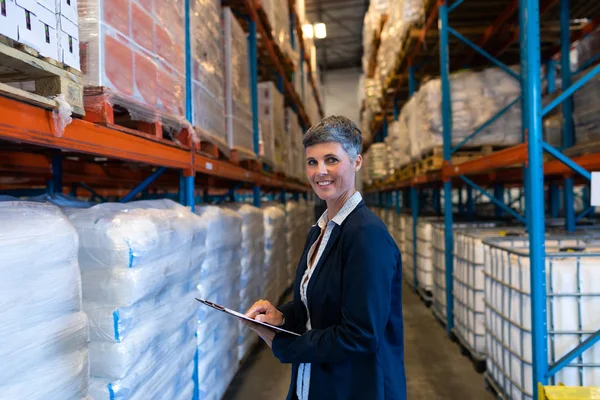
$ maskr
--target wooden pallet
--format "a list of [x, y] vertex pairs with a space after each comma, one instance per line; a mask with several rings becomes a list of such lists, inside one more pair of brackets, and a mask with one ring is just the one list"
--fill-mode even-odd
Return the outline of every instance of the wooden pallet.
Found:
[[[490, 145], [484, 145], [482, 146], [478, 146], [466, 147], [462, 150], [457, 151], [452, 154], [451, 161], [452, 165], [457, 165], [476, 159], [483, 157], [501, 149], [506, 148], [506, 146]], [[421, 175], [442, 169], [444, 163], [442, 147], [435, 147], [423, 155], [420, 160], [415, 163], [415, 175]]]
[[600, 140], [595, 140], [575, 145], [563, 151], [564, 154], [569, 157], [577, 157], [583, 155], [592, 153], [596, 153], [600, 151]]
[[[9, 97], [37, 106], [49, 109], [54, 109], [59, 105], [53, 98], [59, 95], [64, 95], [65, 99], [71, 106], [75, 115], [84, 115], [83, 86], [83, 81], [81, 72], [65, 66], [55, 60], [42, 57], [36, 50], [0, 35], [0, 94]], [[25, 89], [24, 86], [30, 86]]]
[[[189, 148], [193, 145], [183, 118], [167, 115], [151, 109], [146, 105], [121, 98], [109, 89], [102, 87], [86, 87], [84, 92], [85, 104], [85, 115], [84, 120], [126, 133], [142, 137], [151, 140], [179, 147]], [[147, 115], [146, 120], [135, 119], [133, 115]]]

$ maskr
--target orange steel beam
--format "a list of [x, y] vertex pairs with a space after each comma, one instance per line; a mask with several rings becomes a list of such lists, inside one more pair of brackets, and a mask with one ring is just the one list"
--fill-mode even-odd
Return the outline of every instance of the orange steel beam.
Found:
[[[553, 160], [544, 164], [544, 173], [546, 176], [553, 175], [577, 175], [574, 171], [564, 164], [558, 160]], [[600, 170], [600, 154], [587, 154], [572, 159], [576, 164], [589, 171]]]
[[[494, 54], [495, 57], [499, 57], [501, 55], [514, 43], [519, 40], [520, 30], [516, 29], [513, 33], [511, 37], [502, 45], [498, 49]], [[539, 9], [540, 19], [544, 15], [556, 5], [560, 0], [546, 0], [543, 4], [541, 4]], [[511, 25], [510, 29], [514, 28]], [[517, 24], [514, 26], [518, 26], [518, 22]]]
[[257, 32], [260, 36], [279, 74], [282, 78], [284, 85], [284, 90], [296, 105], [298, 113], [304, 122], [306, 126], [312, 126], [303, 105], [291, 82], [288, 80], [281, 62], [278, 57], [274, 48], [275, 44], [270, 40], [264, 27], [258, 15], [257, 9], [261, 8], [260, 0], [244, 0], [245, 5], [252, 21], [255, 21]]
[[[77, 119], [68, 126], [62, 136], [56, 136], [52, 120], [52, 112], [11, 99], [0, 97], [0, 139], [94, 155], [110, 158], [190, 171], [194, 171], [194, 166], [198, 167], [197, 171], [210, 175], [236, 180], [292, 190], [307, 190], [308, 186], [281, 181], [256, 172], [251, 172], [223, 161], [214, 160], [175, 146], [170, 146]], [[39, 158], [28, 158], [29, 166], [35, 171], [47, 170], [47, 165]], [[77, 169], [89, 172], [91, 177], [97, 176], [93, 171], [89, 171], [84, 168], [99, 168], [93, 164], [77, 163]], [[111, 177], [107, 179], [117, 179], [117, 177]]]
[[528, 161], [527, 144], [523, 143], [504, 150], [498, 151], [486, 156], [457, 165], [445, 165], [442, 170], [442, 178], [447, 179], [462, 175], [473, 175], [488, 172], [499, 168], [506, 167], [516, 164]]
[[52, 112], [11, 99], [0, 97], [0, 138], [8, 140], [83, 153], [172, 168], [187, 169], [191, 168], [190, 155], [189, 151], [173, 146], [169, 146], [132, 135], [124, 133], [77, 119], [67, 126], [62, 136], [57, 136], [53, 125]]

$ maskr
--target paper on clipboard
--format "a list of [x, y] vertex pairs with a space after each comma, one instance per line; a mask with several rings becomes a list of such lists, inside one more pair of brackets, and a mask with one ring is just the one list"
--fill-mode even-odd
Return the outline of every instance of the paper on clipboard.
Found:
[[294, 336], [301, 336], [294, 332], [286, 330], [277, 326], [276, 326], [259, 321], [250, 318], [241, 313], [235, 311], [222, 306], [203, 299], [196, 298], [196, 300], [203, 304], [220, 311], [250, 322], [264, 326], [275, 331], [290, 334]]

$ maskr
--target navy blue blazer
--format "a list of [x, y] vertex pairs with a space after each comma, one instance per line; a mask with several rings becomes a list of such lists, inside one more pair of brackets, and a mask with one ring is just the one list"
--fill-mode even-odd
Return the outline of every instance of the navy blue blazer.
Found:
[[272, 349], [276, 357], [283, 363], [293, 364], [288, 400], [296, 400], [296, 385], [299, 363], [311, 363], [309, 400], [406, 400], [406, 382], [404, 364], [404, 341], [401, 294], [402, 276], [401, 256], [398, 249], [383, 222], [369, 211], [363, 200], [348, 216], [340, 226], [335, 226], [325, 249], [310, 280], [307, 292], [308, 307], [310, 311], [312, 330], [306, 332], [307, 315], [300, 296], [300, 284], [307, 267], [307, 255], [310, 248], [318, 238], [320, 231], [318, 225], [311, 229], [297, 270], [294, 286], [294, 301], [279, 307], [285, 318], [284, 328], [303, 334], [299, 338], [279, 332], [273, 340]]

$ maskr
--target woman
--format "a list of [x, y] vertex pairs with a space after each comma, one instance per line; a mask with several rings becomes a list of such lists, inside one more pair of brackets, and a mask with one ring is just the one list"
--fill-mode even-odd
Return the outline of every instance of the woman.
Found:
[[327, 209], [310, 231], [297, 271], [294, 286], [294, 300], [278, 309], [266, 300], [257, 301], [247, 312], [248, 317], [300, 333], [299, 337], [254, 326], [252, 327], [272, 349], [275, 356], [283, 363], [292, 363], [292, 379], [287, 399], [310, 400], [401, 400], [407, 398], [404, 365], [402, 308], [401, 297], [401, 256], [385, 225], [366, 206], [355, 186], [356, 172], [361, 168], [362, 158], [359, 153], [362, 142], [361, 131], [346, 117], [331, 116], [309, 129], [304, 138], [307, 176], [315, 193], [327, 203]]

